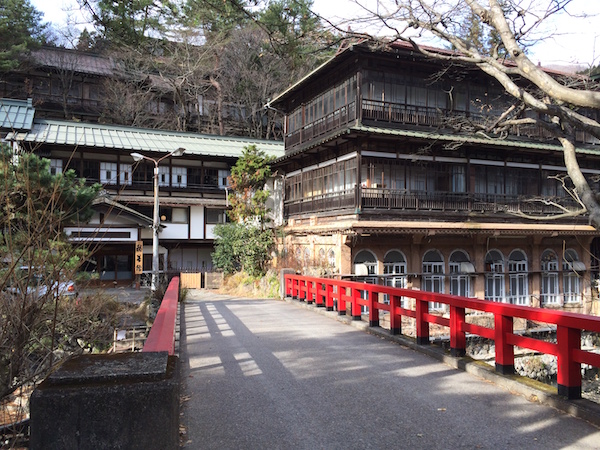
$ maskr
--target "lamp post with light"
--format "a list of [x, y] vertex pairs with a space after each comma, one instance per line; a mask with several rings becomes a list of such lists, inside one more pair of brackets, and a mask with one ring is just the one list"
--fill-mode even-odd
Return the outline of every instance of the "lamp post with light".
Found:
[[136, 152], [130, 154], [136, 163], [142, 160], [147, 160], [153, 162], [154, 164], [153, 189], [154, 193], [153, 224], [152, 226], [153, 232], [152, 265], [151, 292], [155, 293], [159, 284], [159, 238], [158, 236], [160, 224], [159, 211], [159, 163], [165, 159], [172, 156], [178, 157], [184, 155], [185, 149], [181, 147], [157, 159], [155, 159]]

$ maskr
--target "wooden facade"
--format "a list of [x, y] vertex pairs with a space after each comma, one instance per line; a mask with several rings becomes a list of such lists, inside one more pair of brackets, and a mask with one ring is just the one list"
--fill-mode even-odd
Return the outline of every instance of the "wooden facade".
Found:
[[[539, 127], [521, 126], [495, 134], [493, 125], [511, 102], [494, 80], [469, 68], [442, 66], [401, 45], [375, 51], [362, 44], [348, 48], [270, 102], [286, 114], [285, 156], [277, 161], [274, 167], [285, 175], [284, 215], [287, 236], [283, 245], [307, 269], [317, 266], [327, 272], [370, 279], [377, 282], [512, 303], [563, 308], [598, 313], [596, 283], [598, 276], [596, 232], [583, 216], [559, 214], [581, 209], [569, 193], [569, 184], [560, 144]], [[600, 142], [584, 133], [577, 134], [582, 171], [595, 189], [600, 178]], [[488, 127], [489, 133], [476, 132], [482, 124]]]

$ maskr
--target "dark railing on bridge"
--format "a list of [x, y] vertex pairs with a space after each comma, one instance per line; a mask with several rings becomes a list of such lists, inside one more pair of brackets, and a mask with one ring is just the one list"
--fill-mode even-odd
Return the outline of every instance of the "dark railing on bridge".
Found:
[[409, 191], [403, 189], [371, 188], [357, 186], [357, 187], [285, 202], [285, 214], [290, 215], [334, 210], [359, 208], [363, 211], [373, 210], [418, 211], [435, 211], [465, 213], [521, 213], [529, 215], [550, 215], [565, 212], [555, 205], [559, 203], [564, 207], [574, 211], [578, 209], [578, 205], [566, 198], [537, 197], [502, 194], [468, 193]]
[[[558, 394], [571, 399], [581, 398], [581, 363], [600, 368], [600, 354], [581, 350], [581, 331], [600, 332], [600, 317], [529, 307], [505, 304], [444, 294], [340, 280], [316, 278], [292, 274], [284, 274], [286, 295], [325, 307], [330, 311], [337, 310], [339, 314], [346, 314], [348, 302], [353, 319], [361, 320], [361, 307], [368, 307], [369, 326], [379, 326], [379, 311], [389, 312], [391, 334], [400, 334], [402, 315], [415, 319], [417, 344], [429, 345], [429, 324], [437, 324], [449, 328], [451, 352], [453, 356], [464, 356], [466, 352], [466, 334], [470, 333], [494, 341], [496, 371], [505, 374], [514, 374], [514, 346], [556, 356], [558, 369], [557, 378]], [[515, 317], [550, 324], [556, 326], [556, 342], [548, 342], [514, 333], [513, 326]], [[471, 310], [493, 314], [494, 329], [466, 322], [466, 310]], [[449, 318], [430, 312], [429, 304], [433, 302], [449, 306]], [[415, 309], [407, 309], [407, 302], [401, 303], [403, 298], [414, 299]], [[384, 296], [390, 302], [383, 302]]]

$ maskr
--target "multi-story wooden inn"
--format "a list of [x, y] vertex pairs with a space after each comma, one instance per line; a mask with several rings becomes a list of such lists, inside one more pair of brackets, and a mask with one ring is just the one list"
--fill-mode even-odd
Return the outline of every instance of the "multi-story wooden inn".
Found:
[[[0, 99], [0, 136], [17, 150], [32, 151], [49, 160], [53, 175], [71, 169], [88, 183], [102, 183], [103, 191], [94, 204], [95, 213], [89, 222], [66, 227], [65, 232], [72, 241], [88, 245], [94, 252], [85, 269], [98, 273], [99, 279], [106, 283], [131, 284], [136, 278], [136, 247], [142, 254], [141, 280], [149, 280], [152, 264], [152, 233], [154, 201], [154, 161], [160, 161], [158, 168], [158, 184], [160, 225], [159, 240], [159, 268], [161, 273], [204, 272], [211, 270], [215, 225], [226, 221], [227, 197], [227, 180], [230, 170], [247, 146], [254, 145], [269, 155], [280, 158], [284, 149], [280, 142], [130, 127], [37, 118], [31, 101]], [[168, 155], [181, 147], [185, 150], [182, 156], [174, 157]], [[144, 155], [148, 159], [137, 162], [134, 158], [136, 153]]]
[[[597, 278], [597, 232], [584, 216], [549, 219], [562, 211], [556, 205], [575, 210], [576, 206], [559, 179], [567, 174], [560, 145], [532, 126], [512, 129], [508, 135], [492, 136], [472, 132], [473, 124], [496, 119], [509, 101], [498, 84], [474, 69], [443, 67], [399, 43], [384, 50], [373, 51], [363, 44], [349, 47], [271, 101], [270, 106], [286, 113], [285, 156], [275, 163], [276, 170], [285, 174], [284, 216], [287, 221], [285, 247], [308, 265], [324, 267], [333, 273], [364, 275], [394, 285], [481, 298], [489, 300], [597, 313], [595, 282]], [[580, 166], [595, 187], [600, 174], [600, 142], [582, 134], [578, 136]]]

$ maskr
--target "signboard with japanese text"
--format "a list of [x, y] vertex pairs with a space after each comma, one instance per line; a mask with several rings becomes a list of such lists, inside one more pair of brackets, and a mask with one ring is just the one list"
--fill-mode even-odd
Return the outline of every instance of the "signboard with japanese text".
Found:
[[136, 241], [135, 250], [135, 275], [142, 274], [143, 270], [143, 241]]

